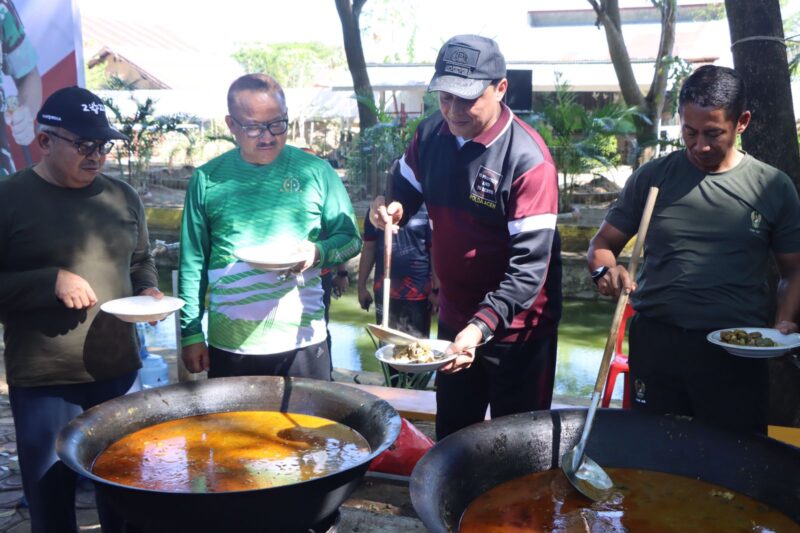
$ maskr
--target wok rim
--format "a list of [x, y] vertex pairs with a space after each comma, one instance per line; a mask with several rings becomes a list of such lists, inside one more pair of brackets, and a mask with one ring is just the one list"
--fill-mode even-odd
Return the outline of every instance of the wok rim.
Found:
[[[290, 487], [300, 489], [309, 484], [317, 484], [361, 469], [366, 470], [373, 459], [382, 453], [392, 445], [399, 435], [401, 427], [401, 418], [398, 412], [386, 401], [368, 392], [346, 385], [306, 378], [271, 376], [241, 376], [233, 377], [214, 378], [210, 380], [177, 383], [140, 391], [120, 396], [86, 410], [72, 420], [59, 432], [56, 442], [56, 454], [65, 465], [82, 476], [104, 485], [123, 490], [156, 495], [207, 497], [226, 495], [249, 494], [285, 490]], [[82, 427], [100, 412], [117, 405], [133, 404], [145, 397], [168, 389], [175, 390], [190, 387], [201, 387], [210, 381], [221, 383], [234, 380], [241, 381], [243, 377], [248, 381], [254, 378], [269, 378], [292, 382], [310, 386], [313, 391], [315, 385], [323, 384], [340, 388], [344, 395], [360, 399], [360, 409], [369, 404], [388, 410], [390, 416], [386, 423], [385, 435], [380, 445], [371, 451], [356, 464], [318, 477], [296, 482], [268, 487], [239, 490], [212, 492], [168, 491], [133, 486], [116, 482], [97, 475], [66, 450], [70, 433], [82, 433]], [[199, 412], [185, 416], [176, 417], [142, 426], [140, 429], [161, 423], [209, 414], [242, 411], [256, 411], [265, 409], [231, 409]], [[367, 438], [358, 430], [342, 422], [333, 420], [356, 432], [369, 444]], [[92, 458], [92, 465], [108, 445]], [[279, 412], [306, 414], [293, 411], [280, 410]], [[118, 440], [131, 433], [124, 433]]]

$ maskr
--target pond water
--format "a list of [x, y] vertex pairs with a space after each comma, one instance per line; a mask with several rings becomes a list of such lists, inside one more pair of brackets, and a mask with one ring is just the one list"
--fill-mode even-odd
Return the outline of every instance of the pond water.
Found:
[[[555, 390], [554, 395], [590, 398], [593, 389], [614, 309], [614, 303], [572, 300], [565, 302], [563, 319], [560, 326]], [[372, 342], [364, 327], [375, 315], [359, 310], [354, 295], [346, 295], [332, 304], [330, 329], [332, 341], [333, 367], [355, 371], [379, 371]], [[168, 319], [155, 326], [145, 325], [146, 345], [166, 348], [176, 347], [176, 333], [174, 320]], [[612, 398], [619, 400], [622, 398], [622, 379], [618, 379]]]

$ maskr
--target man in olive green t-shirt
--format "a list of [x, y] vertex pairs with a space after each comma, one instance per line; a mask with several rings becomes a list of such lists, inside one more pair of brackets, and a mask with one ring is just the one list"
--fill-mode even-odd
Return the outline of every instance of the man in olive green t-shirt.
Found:
[[[713, 330], [743, 326], [774, 327], [784, 332], [797, 332], [797, 313], [800, 302], [800, 205], [794, 184], [786, 174], [736, 149], [736, 140], [750, 122], [743, 80], [734, 70], [704, 65], [685, 81], [678, 100], [685, 149], [644, 165], [633, 174], [591, 242], [587, 262], [600, 294], [618, 295], [622, 289], [633, 290], [630, 301], [637, 313], [631, 324], [629, 361], [634, 409], [691, 416], [734, 429], [766, 433], [769, 396], [766, 360], [738, 358], [707, 342], [706, 335]], [[648, 191], [654, 185], [660, 190], [646, 239], [644, 261], [636, 283], [624, 268], [615, 259], [637, 229]], [[780, 271], [782, 291], [777, 316], [771, 317], [767, 284], [769, 256], [773, 255]]]
[[[141, 365], [134, 326], [98, 309], [103, 302], [133, 295], [163, 296], [157, 288], [157, 275], [150, 251], [144, 208], [136, 191], [124, 182], [99, 173], [113, 144], [112, 139], [128, 139], [109, 125], [102, 100], [84, 88], [70, 87], [58, 90], [47, 99], [36, 118], [41, 126], [35, 140], [42, 152], [41, 163], [0, 180], [0, 318], [4, 327], [6, 372], [24, 490], [34, 532], [77, 531], [75, 504], [76, 475], [59, 460], [54, 449], [57, 435], [70, 420], [92, 406], [139, 388], [136, 372]], [[103, 532], [123, 531], [119, 517], [98, 497], [98, 510]]]

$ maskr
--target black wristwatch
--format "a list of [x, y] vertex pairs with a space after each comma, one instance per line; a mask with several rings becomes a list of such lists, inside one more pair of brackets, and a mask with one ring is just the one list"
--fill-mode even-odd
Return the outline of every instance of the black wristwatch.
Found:
[[468, 321], [468, 325], [469, 324], [475, 325], [481, 332], [482, 336], [481, 342], [487, 342], [493, 338], [494, 334], [487, 324], [481, 320], [477, 318], [473, 318]]
[[337, 274], [337, 276], [342, 277], [348, 277], [348, 272], [346, 271], [338, 271]]
[[599, 280], [609, 271], [609, 267], [604, 265], [597, 268], [591, 273], [591, 278], [595, 285], [599, 282]]

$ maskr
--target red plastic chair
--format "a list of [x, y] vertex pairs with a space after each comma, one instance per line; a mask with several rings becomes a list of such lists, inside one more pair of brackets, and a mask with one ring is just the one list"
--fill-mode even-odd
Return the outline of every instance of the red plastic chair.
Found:
[[635, 311], [628, 302], [623, 313], [617, 338], [615, 350], [613, 359], [611, 363], [601, 403], [601, 407], [609, 407], [616, 380], [620, 373], [624, 374], [623, 395], [623, 400], [622, 407], [626, 409], [630, 407], [630, 376], [627, 356], [622, 350], [628, 319], [634, 315]]

